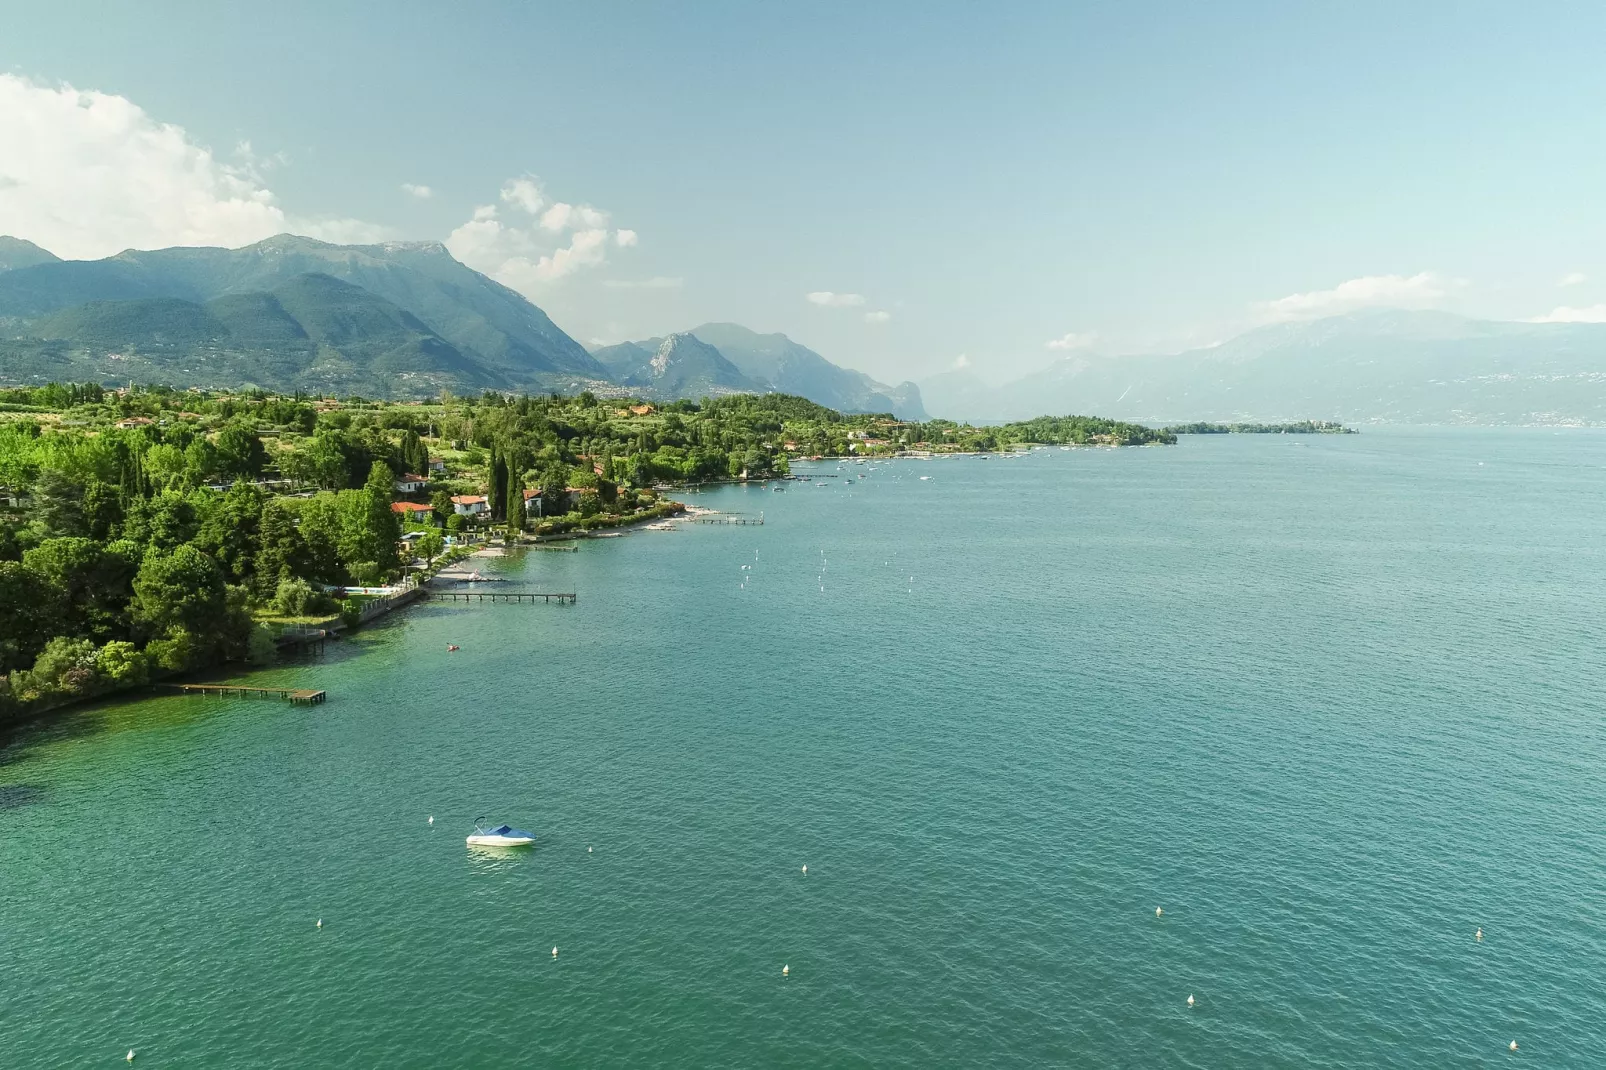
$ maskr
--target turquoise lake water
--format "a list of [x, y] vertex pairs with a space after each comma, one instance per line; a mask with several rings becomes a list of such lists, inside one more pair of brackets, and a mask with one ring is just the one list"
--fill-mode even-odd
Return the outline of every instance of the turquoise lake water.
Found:
[[[766, 516], [764, 527], [683, 526], [486, 564], [532, 588], [579, 591], [578, 606], [419, 606], [315, 657], [242, 679], [328, 689], [326, 706], [176, 697], [102, 706], [9, 734], [0, 753], [0, 1066], [111, 1066], [135, 1048], [139, 1067], [834, 1066], [1344, 1067], [1589, 1066], [1606, 1063], [1606, 625], [1606, 433], [1377, 430], [1353, 437], [1188, 437], [1177, 447], [848, 466], [856, 482], [720, 489], [687, 500]], [[479, 814], [536, 830], [540, 846], [522, 853], [468, 851], [463, 838]]]

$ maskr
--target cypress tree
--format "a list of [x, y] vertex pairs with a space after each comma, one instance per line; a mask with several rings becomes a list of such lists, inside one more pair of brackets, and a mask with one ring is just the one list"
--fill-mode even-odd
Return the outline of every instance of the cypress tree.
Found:
[[522, 479], [521, 475], [522, 467], [517, 463], [508, 465], [508, 476], [506, 501], [507, 519], [507, 540], [510, 544], [516, 541], [523, 528], [524, 515]]
[[493, 439], [490, 448], [490, 457], [488, 473], [488, 504], [491, 520], [495, 522], [503, 517], [502, 507], [505, 485], [505, 472], [497, 442]]

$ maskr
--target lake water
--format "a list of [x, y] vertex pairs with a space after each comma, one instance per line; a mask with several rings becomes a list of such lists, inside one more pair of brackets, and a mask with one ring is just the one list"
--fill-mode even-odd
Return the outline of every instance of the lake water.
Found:
[[[247, 679], [328, 689], [326, 706], [176, 697], [97, 707], [13, 733], [0, 753], [0, 1065], [112, 1066], [132, 1047], [146, 1066], [1369, 1066], [1598, 1065], [1606, 1050], [1606, 641], [1606, 433], [1378, 430], [1352, 437], [1220, 436], [1159, 448], [877, 464], [864, 481], [712, 490], [689, 501], [766, 516], [764, 527], [683, 526], [492, 563], [527, 587], [580, 592], [578, 606], [420, 606], [307, 660]], [[540, 846], [524, 853], [467, 851], [463, 838], [480, 814], [537, 830]]]

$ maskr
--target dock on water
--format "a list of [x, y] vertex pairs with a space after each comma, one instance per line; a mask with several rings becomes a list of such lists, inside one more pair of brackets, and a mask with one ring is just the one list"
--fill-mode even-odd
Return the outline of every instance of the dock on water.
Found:
[[577, 594], [573, 592], [540, 592], [498, 591], [490, 592], [468, 591], [430, 591], [424, 596], [432, 601], [513, 603], [518, 602], [540, 602], [547, 603], [555, 601], [561, 604], [574, 604], [577, 600]]
[[250, 687], [221, 684], [169, 684], [164, 686], [175, 688], [185, 694], [212, 695], [222, 697], [277, 697], [298, 704], [312, 705], [326, 702], [325, 690]]
[[703, 524], [747, 526], [762, 526], [765, 520], [761, 512], [756, 518], [739, 514], [724, 514], [700, 515], [690, 518], [693, 522]]

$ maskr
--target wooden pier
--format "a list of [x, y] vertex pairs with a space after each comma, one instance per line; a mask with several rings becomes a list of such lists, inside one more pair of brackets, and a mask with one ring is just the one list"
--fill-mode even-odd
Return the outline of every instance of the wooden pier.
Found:
[[692, 517], [693, 522], [704, 524], [745, 526], [762, 526], [765, 520], [762, 513], [756, 518], [735, 514], [708, 515]]
[[548, 603], [555, 601], [561, 604], [574, 604], [577, 600], [577, 593], [496, 591], [492, 592], [438, 591], [430, 591], [424, 596], [434, 601], [511, 603], [520, 602], [534, 603], [538, 601]]
[[267, 688], [217, 684], [170, 684], [164, 686], [173, 687], [186, 694], [214, 695], [221, 697], [275, 697], [288, 700], [293, 703], [310, 705], [323, 703], [326, 699], [326, 692], [322, 690], [283, 688]]

